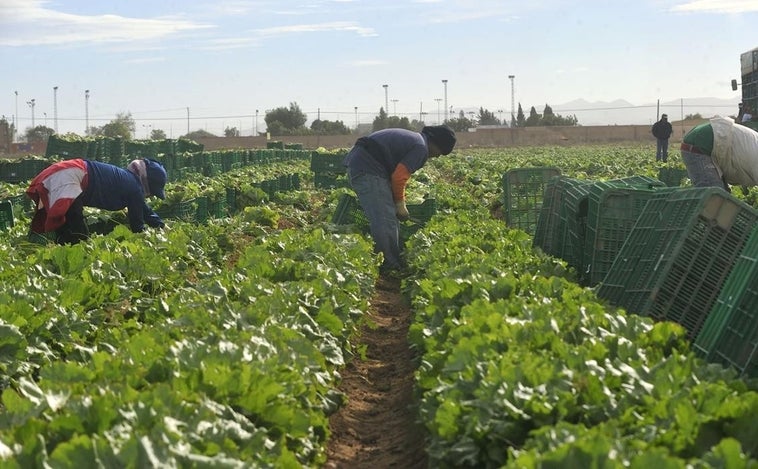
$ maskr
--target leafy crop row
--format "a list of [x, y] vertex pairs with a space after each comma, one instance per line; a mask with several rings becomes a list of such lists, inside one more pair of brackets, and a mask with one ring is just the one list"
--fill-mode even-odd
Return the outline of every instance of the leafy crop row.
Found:
[[0, 345], [3, 374], [0, 420], [0, 455], [6, 467], [136, 467], [168, 465], [228, 467], [313, 465], [323, 460], [328, 429], [326, 418], [342, 401], [334, 390], [338, 372], [352, 348], [349, 340], [367, 306], [365, 298], [377, 270], [367, 241], [351, 235], [331, 235], [319, 229], [266, 232], [242, 222], [196, 226], [175, 222], [168, 230], [134, 235], [123, 225], [107, 236], [95, 236], [88, 243], [23, 251], [6, 244], [0, 274], [5, 286], [0, 314]]
[[425, 234], [412, 239], [407, 253], [418, 276], [405, 285], [416, 315], [409, 338], [422, 355], [417, 377], [421, 418], [430, 432], [429, 453], [435, 467], [695, 467], [742, 465], [758, 453], [758, 436], [754, 422], [758, 415], [758, 393], [736, 378], [735, 373], [704, 364], [691, 353], [682, 328], [672, 323], [656, 323], [601, 303], [591, 290], [577, 286], [561, 263], [532, 250], [530, 238], [523, 232], [508, 229], [499, 221], [490, 219], [482, 208], [433, 219]]

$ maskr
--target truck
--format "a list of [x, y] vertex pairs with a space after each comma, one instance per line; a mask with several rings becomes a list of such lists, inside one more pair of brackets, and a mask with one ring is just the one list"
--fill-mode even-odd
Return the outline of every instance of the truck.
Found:
[[732, 90], [736, 91], [741, 85], [741, 97], [743, 107], [749, 107], [751, 113], [753, 117], [752, 120], [744, 123], [747, 126], [758, 131], [758, 47], [740, 54], [741, 78], [741, 83], [738, 83], [736, 79], [731, 80]]

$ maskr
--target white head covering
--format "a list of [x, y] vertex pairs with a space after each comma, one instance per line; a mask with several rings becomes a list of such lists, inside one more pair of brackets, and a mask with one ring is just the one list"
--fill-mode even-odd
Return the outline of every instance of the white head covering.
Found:
[[141, 183], [146, 197], [150, 195], [150, 191], [148, 183], [147, 174], [147, 170], [145, 162], [143, 159], [136, 159], [129, 163], [126, 169], [137, 176]]

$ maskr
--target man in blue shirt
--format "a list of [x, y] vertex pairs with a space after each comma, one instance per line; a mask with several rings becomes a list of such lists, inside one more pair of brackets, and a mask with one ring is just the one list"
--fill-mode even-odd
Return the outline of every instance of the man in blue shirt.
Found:
[[400, 248], [398, 228], [398, 220], [407, 220], [409, 215], [405, 202], [405, 189], [410, 176], [425, 165], [428, 159], [449, 154], [454, 148], [456, 141], [455, 133], [447, 126], [426, 126], [419, 132], [396, 128], [379, 130], [365, 137], [359, 138], [344, 160], [344, 164], [347, 168], [350, 182], [369, 221], [371, 235], [375, 244], [375, 251], [383, 253], [384, 259], [381, 268], [382, 273], [402, 270], [404, 265], [400, 257]]
[[151, 195], [165, 199], [164, 187], [168, 178], [165, 169], [158, 161], [146, 158], [132, 161], [126, 169], [102, 162], [80, 159], [63, 160], [47, 167], [33, 179], [26, 193], [35, 203], [36, 211], [31, 223], [31, 231], [35, 233], [56, 232], [56, 242], [60, 244], [72, 244], [88, 238], [89, 232], [83, 212], [85, 206], [114, 211], [126, 208], [130, 227], [133, 232], [142, 232], [146, 224], [157, 229], [164, 226], [163, 220], [146, 204], [145, 199]]

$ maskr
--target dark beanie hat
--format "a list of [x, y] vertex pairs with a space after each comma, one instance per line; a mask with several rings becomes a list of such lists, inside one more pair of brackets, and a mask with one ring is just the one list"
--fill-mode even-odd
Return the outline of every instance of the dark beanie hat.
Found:
[[440, 125], [438, 126], [425, 126], [421, 131], [422, 134], [426, 136], [428, 140], [435, 144], [440, 150], [443, 155], [446, 155], [452, 152], [456, 142], [456, 137], [454, 131], [446, 125]]
[[161, 199], [165, 199], [164, 187], [167, 182], [167, 173], [163, 165], [156, 160], [148, 158], [144, 158], [145, 163], [149, 188], [151, 194]]

